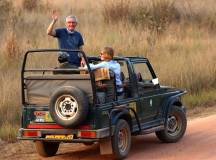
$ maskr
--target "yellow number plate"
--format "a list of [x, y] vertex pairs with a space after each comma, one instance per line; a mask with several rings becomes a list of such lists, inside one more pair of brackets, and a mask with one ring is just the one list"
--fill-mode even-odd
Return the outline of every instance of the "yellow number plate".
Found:
[[65, 140], [73, 139], [73, 135], [46, 135], [46, 137], [44, 138], [49, 139], [67, 139]]

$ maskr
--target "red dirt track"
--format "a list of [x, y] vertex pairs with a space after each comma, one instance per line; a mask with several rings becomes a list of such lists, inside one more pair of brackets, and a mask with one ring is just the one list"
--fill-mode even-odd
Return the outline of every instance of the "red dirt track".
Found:
[[[130, 152], [126, 160], [143, 160], [141, 159], [149, 160], [216, 160], [216, 115], [212, 115], [204, 118], [199, 118], [188, 121], [188, 125], [186, 133], [184, 137], [179, 142], [170, 144], [161, 143], [154, 134], [147, 135], [134, 137], [132, 139], [132, 147]], [[82, 144], [62, 144], [56, 156], [48, 158], [43, 158], [38, 155], [35, 151], [33, 146], [31, 142], [23, 141], [25, 142], [21, 142], [12, 144], [0, 144], [0, 160], [8, 160], [12, 159], [21, 160], [107, 160], [114, 159], [110, 156], [101, 156], [99, 153], [99, 147], [97, 144], [90, 146], [85, 146]]]

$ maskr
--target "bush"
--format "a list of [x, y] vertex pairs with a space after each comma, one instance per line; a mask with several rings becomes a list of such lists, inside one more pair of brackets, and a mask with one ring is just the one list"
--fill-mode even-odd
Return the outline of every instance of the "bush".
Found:
[[117, 22], [126, 20], [130, 13], [130, 0], [114, 0], [110, 1], [107, 1], [105, 2], [103, 10], [102, 9], [102, 14], [104, 18], [104, 21], [107, 23], [115, 23]]
[[22, 5], [23, 9], [27, 10], [28, 11], [32, 11], [36, 9], [38, 7], [40, 0], [23, 0]]
[[1, 23], [0, 27], [0, 31], [3, 31], [4, 28], [7, 24], [8, 20], [10, 16], [11, 11], [13, 8], [12, 2], [11, 1], [3, 0], [5, 1], [0, 1], [0, 16], [1, 14], [0, 19], [0, 23]]
[[136, 25], [143, 25], [150, 29], [152, 31], [154, 31], [161, 32], [165, 30], [169, 24], [180, 19], [180, 14], [176, 7], [175, 6], [173, 1], [167, 0], [152, 0], [149, 5], [145, 6], [147, 5], [142, 4], [137, 6], [133, 11], [129, 18], [132, 23]]
[[112, 22], [116, 23], [117, 22], [126, 20], [137, 26], [137, 25], [141, 25], [146, 27], [153, 31], [155, 31], [160, 32], [165, 30], [170, 23], [174, 21], [178, 21], [180, 18], [180, 14], [178, 10], [175, 6], [173, 0], [153, 0], [148, 3], [150, 4], [142, 3], [141, 2], [136, 5], [131, 6], [132, 3], [129, 1], [125, 1], [122, 0], [118, 1], [106, 2], [104, 6], [103, 15], [105, 22], [109, 23]]
[[49, 10], [53, 7], [49, 6], [52, 5], [46, 1], [46, 3], [42, 3], [44, 2], [41, 0], [23, 0], [22, 3], [22, 7], [23, 9], [28, 11], [29, 12], [36, 11], [40, 10], [38, 11], [42, 12], [51, 11]]
[[4, 17], [4, 19], [8, 17], [10, 13], [10, 12], [13, 8], [12, 2], [11, 1], [3, 0], [5, 1], [0, 1], [0, 11], [1, 17], [0, 18], [3, 19]]
[[185, 22], [196, 25], [199, 27], [205, 28], [209, 30], [210, 31], [216, 31], [216, 11], [215, 13], [211, 13], [210, 11], [210, 13], [207, 11], [201, 11], [203, 10], [200, 11], [192, 12], [184, 14], [184, 18]]

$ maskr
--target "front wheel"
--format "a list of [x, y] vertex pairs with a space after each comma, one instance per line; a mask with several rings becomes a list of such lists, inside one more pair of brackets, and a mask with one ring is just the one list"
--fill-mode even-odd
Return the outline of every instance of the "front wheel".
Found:
[[131, 144], [131, 133], [130, 128], [128, 124], [128, 122], [122, 119], [118, 121], [115, 129], [114, 134], [112, 138], [112, 147], [114, 155], [116, 159], [121, 159], [125, 158], [128, 154], [130, 150]]
[[50, 157], [55, 155], [58, 150], [59, 146], [59, 143], [57, 142], [49, 142], [39, 141], [35, 141], [35, 144], [37, 152], [40, 156], [46, 157]]
[[165, 129], [161, 131], [157, 131], [156, 134], [156, 135], [162, 142], [171, 143], [177, 142], [178, 140], [182, 138], [186, 130], [187, 124], [186, 114], [185, 113], [182, 108], [181, 108], [177, 106], [173, 106], [170, 113], [169, 112], [168, 118], [166, 122], [166, 124]]

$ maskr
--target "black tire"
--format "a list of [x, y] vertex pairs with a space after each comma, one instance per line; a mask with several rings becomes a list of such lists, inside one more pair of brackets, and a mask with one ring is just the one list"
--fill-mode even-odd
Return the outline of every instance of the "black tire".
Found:
[[131, 131], [129, 126], [126, 120], [120, 119], [117, 123], [115, 128], [114, 135], [112, 137], [112, 146], [114, 157], [117, 159], [121, 159], [125, 158], [128, 154], [130, 150], [131, 146]]
[[50, 157], [55, 155], [58, 150], [59, 146], [59, 143], [57, 142], [49, 142], [39, 141], [35, 141], [35, 145], [37, 152], [40, 156], [46, 157]]
[[185, 133], [187, 125], [187, 122], [186, 115], [182, 108], [181, 108], [177, 106], [172, 106], [171, 112], [169, 113], [165, 128], [164, 130], [156, 132], [156, 136], [163, 142], [168, 143], [172, 143], [176, 142], [182, 138]]
[[53, 120], [57, 123], [66, 128], [71, 128], [76, 126], [82, 123], [85, 119], [87, 115], [88, 111], [88, 100], [85, 95], [80, 89], [73, 87], [61, 87], [61, 88], [55, 91], [51, 97], [49, 107], [50, 113]]

